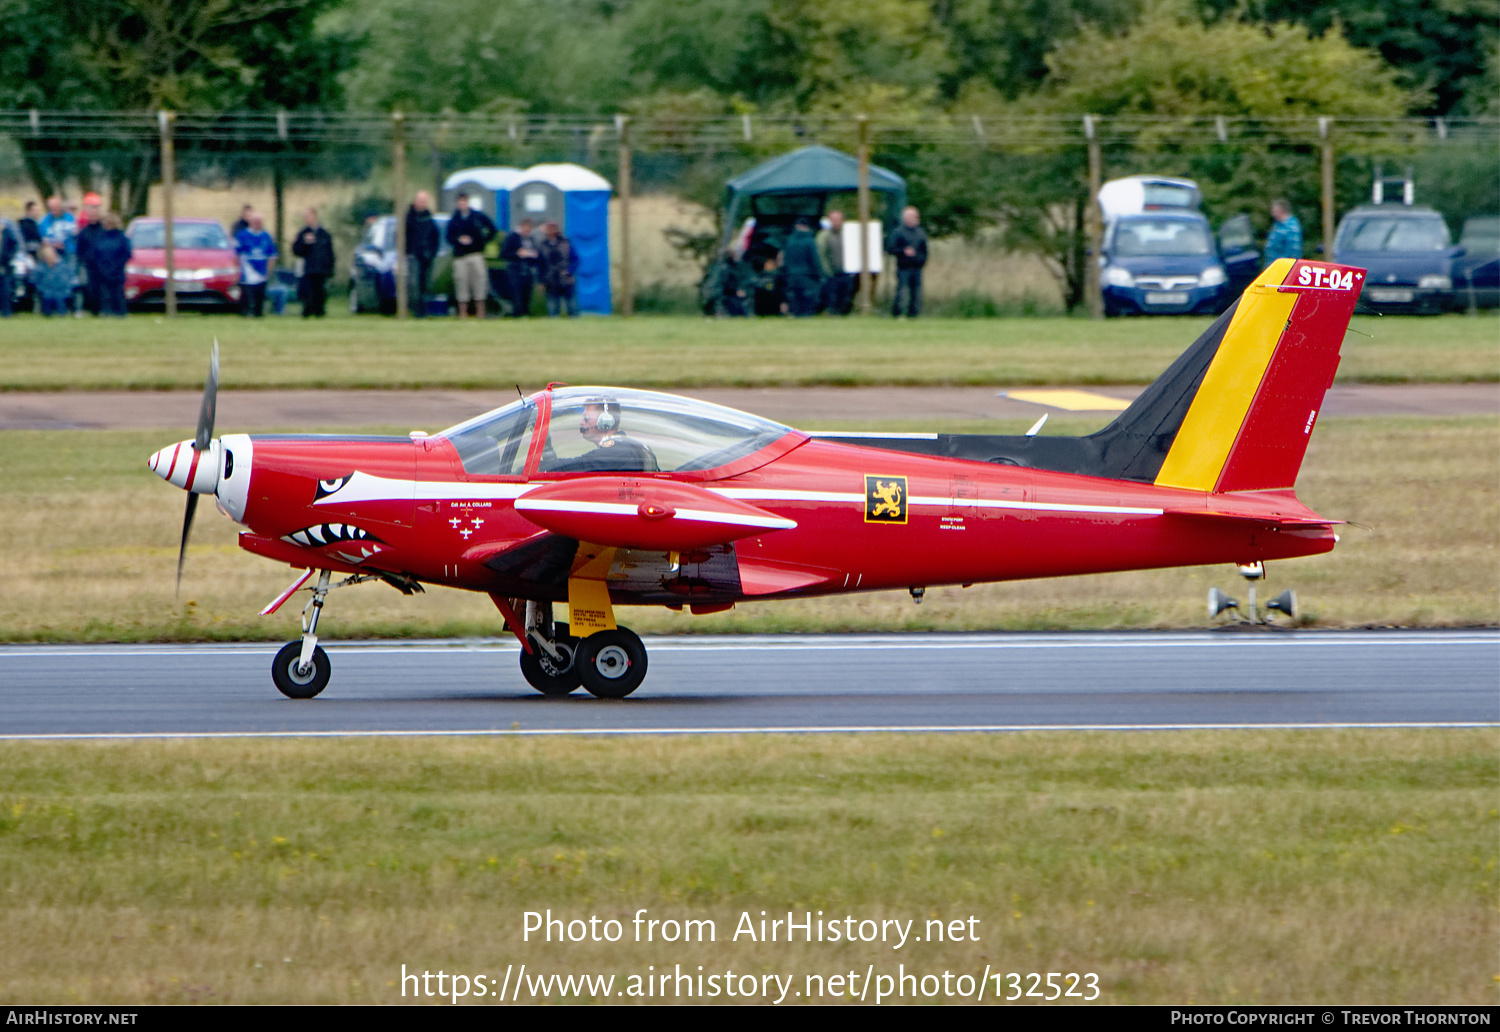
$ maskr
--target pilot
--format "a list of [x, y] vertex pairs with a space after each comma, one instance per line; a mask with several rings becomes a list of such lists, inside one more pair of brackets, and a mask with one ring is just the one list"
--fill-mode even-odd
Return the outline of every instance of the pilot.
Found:
[[610, 471], [655, 472], [659, 470], [657, 459], [649, 448], [628, 436], [622, 426], [621, 406], [615, 398], [591, 398], [585, 403], [579, 425], [579, 433], [594, 445], [592, 452], [552, 465], [550, 471]]

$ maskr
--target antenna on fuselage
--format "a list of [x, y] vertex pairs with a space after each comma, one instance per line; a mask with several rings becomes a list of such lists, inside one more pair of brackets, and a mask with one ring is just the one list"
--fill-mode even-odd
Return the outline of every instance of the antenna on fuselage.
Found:
[[1025, 436], [1030, 437], [1036, 436], [1048, 419], [1050, 413], [1045, 413], [1026, 431]]

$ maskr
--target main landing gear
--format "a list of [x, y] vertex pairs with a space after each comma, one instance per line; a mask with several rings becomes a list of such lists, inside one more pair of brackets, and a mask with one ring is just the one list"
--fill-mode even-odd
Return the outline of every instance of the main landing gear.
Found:
[[568, 623], [553, 622], [550, 602], [527, 601], [525, 607], [525, 636], [532, 650], [523, 650], [520, 657], [521, 671], [527, 682], [544, 695], [565, 696], [581, 686], [597, 698], [619, 699], [628, 696], [643, 682], [647, 668], [646, 650], [640, 638], [627, 628], [599, 631], [583, 639], [571, 637]]

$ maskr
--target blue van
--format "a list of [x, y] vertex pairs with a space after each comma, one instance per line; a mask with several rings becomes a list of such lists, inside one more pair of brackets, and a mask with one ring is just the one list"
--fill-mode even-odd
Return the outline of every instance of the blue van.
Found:
[[1103, 184], [1098, 197], [1106, 223], [1101, 254], [1101, 284], [1106, 315], [1157, 314], [1216, 314], [1228, 307], [1260, 270], [1249, 217], [1242, 214], [1224, 222], [1217, 239], [1208, 221], [1198, 209], [1202, 195], [1193, 181], [1152, 176], [1133, 176]]
[[1404, 204], [1373, 204], [1354, 207], [1340, 223], [1335, 238], [1333, 260], [1338, 263], [1365, 267], [1367, 273], [1360, 300], [1362, 307], [1388, 313], [1438, 314], [1453, 306], [1453, 261], [1464, 256], [1464, 248], [1453, 246], [1449, 229], [1442, 215], [1430, 207]]

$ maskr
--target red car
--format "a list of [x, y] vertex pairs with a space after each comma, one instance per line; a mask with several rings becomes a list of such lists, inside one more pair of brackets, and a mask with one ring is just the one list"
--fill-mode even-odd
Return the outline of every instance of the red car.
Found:
[[[240, 265], [232, 241], [218, 220], [196, 218], [175, 218], [173, 222], [175, 275], [177, 302], [180, 307], [237, 309], [240, 298]], [[130, 307], [151, 307], [164, 305], [166, 277], [164, 242], [164, 220], [158, 217], [143, 217], [132, 220], [127, 230], [134, 253], [126, 269], [125, 299]]]

